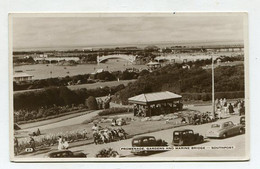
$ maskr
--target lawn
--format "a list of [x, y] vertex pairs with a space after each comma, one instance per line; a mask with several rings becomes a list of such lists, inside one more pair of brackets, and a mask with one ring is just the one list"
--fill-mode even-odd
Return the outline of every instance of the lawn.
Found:
[[[78, 85], [66, 86], [70, 89], [74, 90], [84, 88], [91, 89], [95, 89], [99, 87], [103, 87], [107, 86], [108, 87], [117, 86], [121, 84], [127, 85], [128, 83], [136, 81], [136, 79], [132, 79], [134, 80], [126, 80], [114, 81], [100, 82], [89, 84], [82, 84]], [[41, 89], [33, 89], [29, 90], [24, 90], [18, 91], [14, 91], [13, 94], [18, 93], [26, 92], [30, 91], [43, 90]]]

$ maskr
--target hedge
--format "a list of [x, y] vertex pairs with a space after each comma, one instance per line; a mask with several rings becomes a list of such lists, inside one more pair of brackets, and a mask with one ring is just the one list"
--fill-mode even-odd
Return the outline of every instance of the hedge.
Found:
[[[199, 100], [208, 101], [212, 99], [212, 93], [182, 93], [183, 100], [187, 101], [190, 100]], [[245, 95], [244, 91], [235, 91], [233, 92], [215, 92], [215, 98], [224, 98], [228, 99], [243, 98], [245, 97]]]
[[97, 114], [100, 116], [104, 116], [108, 115], [121, 114], [128, 112], [132, 112], [134, 110], [130, 108], [123, 108], [115, 107], [113, 108], [107, 109], [102, 111]]

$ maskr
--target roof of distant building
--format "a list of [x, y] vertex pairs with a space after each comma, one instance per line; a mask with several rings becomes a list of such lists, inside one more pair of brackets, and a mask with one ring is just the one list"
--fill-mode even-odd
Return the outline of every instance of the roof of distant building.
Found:
[[33, 76], [28, 74], [24, 72], [15, 72], [13, 76], [14, 77], [33, 77]]
[[157, 65], [161, 63], [158, 62], [154, 62], [150, 61], [147, 65]]

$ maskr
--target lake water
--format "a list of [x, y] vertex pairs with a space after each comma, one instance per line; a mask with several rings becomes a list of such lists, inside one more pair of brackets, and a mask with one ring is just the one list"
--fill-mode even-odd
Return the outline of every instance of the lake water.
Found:
[[27, 65], [17, 66], [14, 67], [14, 71], [22, 71], [28, 74], [33, 75], [33, 79], [44, 79], [54, 77], [58, 77], [73, 76], [81, 74], [87, 74], [95, 72], [98, 69], [103, 69], [106, 71], [113, 71], [124, 70], [127, 68], [135, 68], [139, 69], [146, 68], [148, 67], [145, 65], [135, 65], [125, 60], [115, 59], [111, 59], [104, 63], [100, 63], [99, 65], [95, 64], [84, 64], [73, 66], [59, 66], [55, 64], [44, 64]]

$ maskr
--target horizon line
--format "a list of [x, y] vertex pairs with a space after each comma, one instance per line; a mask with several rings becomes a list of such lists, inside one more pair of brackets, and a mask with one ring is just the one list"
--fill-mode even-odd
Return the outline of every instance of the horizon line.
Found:
[[[205, 43], [204, 45], [206, 45], [206, 43], [227, 43], [234, 43], [243, 44], [244, 42], [244, 40], [236, 40], [232, 41], [226, 40], [206, 41], [188, 40], [185, 40], [181, 41], [167, 41], [161, 42], [163, 41], [153, 42], [134, 43], [128, 43], [116, 44], [118, 43], [112, 44], [101, 44], [83, 45], [74, 45], [68, 46], [70, 45], [64, 46], [60, 46], [52, 47], [48, 46], [42, 47], [19, 47], [17, 48], [13, 47], [13, 51], [18, 50], [27, 50], [25, 51], [32, 50], [55, 50], [55, 48], [58, 50], [63, 48], [63, 49], [67, 48], [67, 50], [72, 49], [77, 49], [92, 48], [96, 48], [115, 47], [131, 47], [135, 47], [147, 45], [159, 45], [157, 46], [169, 45], [173, 43], [181, 45], [186, 45], [184, 44], [191, 45], [191, 44], [191, 43]], [[192, 44], [193, 45], [196, 46], [196, 45], [196, 44]]]

